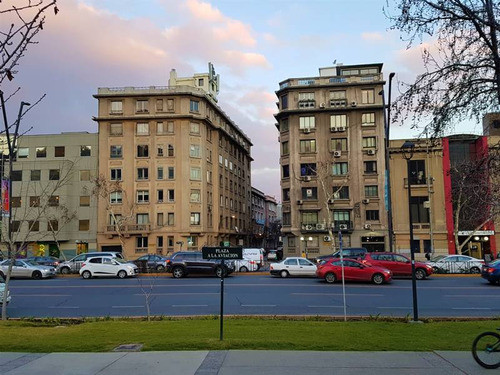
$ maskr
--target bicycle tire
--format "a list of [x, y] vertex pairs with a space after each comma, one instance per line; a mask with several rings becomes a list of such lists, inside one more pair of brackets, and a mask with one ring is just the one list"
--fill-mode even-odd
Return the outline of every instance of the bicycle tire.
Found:
[[[500, 367], [500, 334], [493, 332], [484, 332], [477, 336], [474, 341], [472, 347], [472, 353], [473, 357], [478, 364], [483, 367], [489, 369], [495, 369]], [[488, 348], [493, 348], [493, 351], [489, 351]]]

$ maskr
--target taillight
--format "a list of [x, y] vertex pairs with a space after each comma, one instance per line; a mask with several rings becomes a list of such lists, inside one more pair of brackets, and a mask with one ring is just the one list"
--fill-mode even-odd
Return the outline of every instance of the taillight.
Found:
[[83, 263], [82, 266], [82, 268], [85, 267], [86, 263]]
[[494, 273], [495, 272], [495, 268], [490, 268], [492, 267], [488, 268], [487, 267], [487, 272], [490, 273]]
[[273, 271], [274, 267], [271, 263], [270, 268], [271, 271], [272, 269]]

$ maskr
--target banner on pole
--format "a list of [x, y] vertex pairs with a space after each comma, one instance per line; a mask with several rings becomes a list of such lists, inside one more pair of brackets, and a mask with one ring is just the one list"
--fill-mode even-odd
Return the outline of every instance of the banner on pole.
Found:
[[10, 185], [8, 179], [2, 179], [0, 189], [1, 187], [1, 213], [3, 217], [9, 217], [9, 206], [10, 208], [9, 193]]

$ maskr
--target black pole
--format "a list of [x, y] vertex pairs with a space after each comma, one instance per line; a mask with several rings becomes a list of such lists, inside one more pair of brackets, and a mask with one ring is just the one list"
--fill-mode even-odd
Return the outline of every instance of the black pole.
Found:
[[413, 321], [416, 322], [418, 321], [418, 313], [417, 290], [415, 270], [415, 259], [413, 243], [413, 227], [411, 207], [411, 179], [410, 164], [410, 160], [408, 157], [407, 162], [408, 189], [409, 220], [410, 250], [411, 259], [412, 281], [412, 286], [413, 308]]
[[221, 262], [222, 271], [221, 274], [221, 287], [220, 308], [220, 341], [224, 340], [223, 339], [223, 316], [224, 296], [224, 282], [225, 266], [224, 259], [222, 259]]

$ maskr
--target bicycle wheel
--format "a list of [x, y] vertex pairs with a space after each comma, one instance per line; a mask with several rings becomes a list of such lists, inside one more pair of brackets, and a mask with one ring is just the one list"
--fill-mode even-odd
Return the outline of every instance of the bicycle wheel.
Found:
[[472, 353], [474, 358], [478, 364], [485, 368], [490, 369], [495, 369], [500, 367], [500, 334], [493, 332], [485, 332], [476, 337], [473, 343], [472, 348]]

